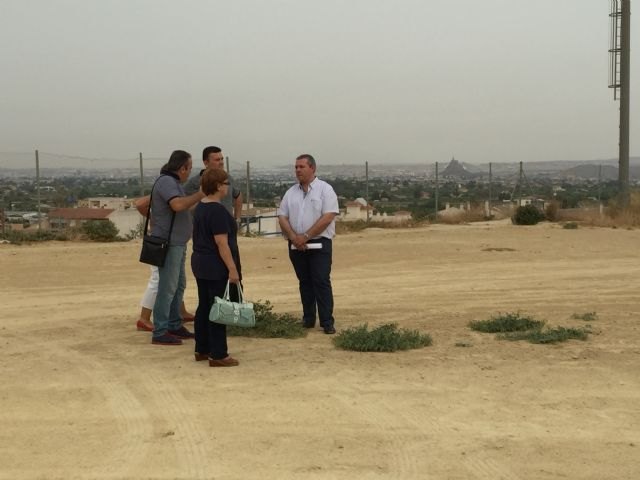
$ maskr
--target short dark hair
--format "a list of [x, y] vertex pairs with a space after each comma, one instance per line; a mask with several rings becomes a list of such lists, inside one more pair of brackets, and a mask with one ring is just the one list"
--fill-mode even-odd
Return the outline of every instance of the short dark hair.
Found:
[[296, 159], [296, 161], [299, 160], [305, 159], [311, 167], [315, 168], [316, 166], [316, 162], [313, 156], [309, 154], [300, 154]]
[[209, 146], [204, 148], [202, 154], [202, 158], [203, 162], [207, 161], [209, 157], [210, 154], [214, 153], [218, 153], [222, 151], [219, 147], [215, 146]]
[[228, 178], [228, 174], [224, 170], [220, 169], [213, 169], [209, 168], [204, 171], [201, 178], [201, 184], [202, 190], [205, 195], [210, 195], [216, 193], [219, 189], [220, 185], [224, 183]]
[[185, 166], [191, 158], [191, 154], [185, 151], [181, 150], [175, 150], [171, 155], [169, 160], [166, 165], [166, 170], [170, 172], [178, 172], [181, 168]]

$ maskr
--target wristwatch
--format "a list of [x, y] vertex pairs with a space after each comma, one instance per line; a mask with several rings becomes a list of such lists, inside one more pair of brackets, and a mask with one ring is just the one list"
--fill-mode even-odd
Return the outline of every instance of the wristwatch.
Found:
[[310, 239], [309, 235], [305, 232], [304, 231], [303, 235], [307, 240]]

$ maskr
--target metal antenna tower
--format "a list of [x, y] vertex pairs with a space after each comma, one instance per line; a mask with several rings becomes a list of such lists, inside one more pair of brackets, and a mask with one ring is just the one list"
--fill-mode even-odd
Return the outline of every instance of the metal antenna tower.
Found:
[[529, 192], [532, 197], [534, 195], [532, 187], [528, 179], [525, 174], [522, 160], [519, 163], [519, 175], [513, 190], [511, 193], [511, 200], [513, 200], [517, 189], [518, 192], [518, 206], [522, 206], [522, 202], [523, 188], [525, 182], [529, 189]]
[[609, 87], [614, 89], [614, 100], [620, 100], [619, 148], [619, 181], [623, 203], [627, 204], [629, 195], [629, 121], [630, 99], [630, 6], [631, 0], [611, 0], [611, 11], [610, 15], [611, 20], [610, 57]]

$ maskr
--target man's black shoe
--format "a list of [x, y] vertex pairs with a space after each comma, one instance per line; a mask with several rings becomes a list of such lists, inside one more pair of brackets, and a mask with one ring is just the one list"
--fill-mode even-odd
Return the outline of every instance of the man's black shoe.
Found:
[[336, 332], [335, 328], [332, 326], [324, 328], [324, 333], [327, 334], [335, 334]]
[[195, 338], [195, 335], [183, 326], [176, 330], [169, 330], [168, 333], [169, 334], [179, 339], [191, 339]]

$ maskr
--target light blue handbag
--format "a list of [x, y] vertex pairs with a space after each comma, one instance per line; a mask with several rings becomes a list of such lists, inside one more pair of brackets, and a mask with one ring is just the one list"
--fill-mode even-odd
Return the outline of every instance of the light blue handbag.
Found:
[[223, 298], [216, 296], [209, 314], [209, 320], [216, 323], [235, 326], [248, 328], [255, 327], [255, 316], [253, 304], [245, 301], [241, 285], [237, 284], [239, 296], [239, 302], [231, 302], [229, 292], [230, 284], [228, 281]]

